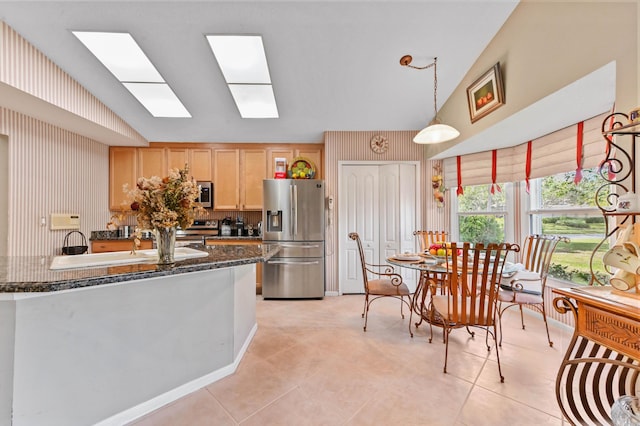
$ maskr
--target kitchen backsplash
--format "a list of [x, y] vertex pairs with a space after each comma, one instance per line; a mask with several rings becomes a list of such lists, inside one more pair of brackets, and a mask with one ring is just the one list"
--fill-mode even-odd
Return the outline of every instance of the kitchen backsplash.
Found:
[[[198, 217], [197, 220], [221, 220], [228, 216], [231, 217], [234, 223], [238, 216], [243, 217], [245, 225], [250, 224], [256, 226], [262, 219], [262, 211], [215, 211], [211, 209], [206, 209], [205, 214]], [[122, 222], [121, 225], [136, 225], [136, 218], [132, 215], [127, 215]]]

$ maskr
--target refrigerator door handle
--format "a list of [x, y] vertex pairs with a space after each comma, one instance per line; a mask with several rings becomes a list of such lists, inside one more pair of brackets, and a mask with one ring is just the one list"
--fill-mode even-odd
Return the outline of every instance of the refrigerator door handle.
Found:
[[317, 248], [321, 247], [321, 246], [317, 244], [309, 245], [292, 244], [280, 243], [279, 246], [287, 248], [299, 248], [306, 249], [313, 248]]
[[267, 264], [275, 264], [294, 265], [315, 265], [321, 263], [318, 261], [296, 262], [284, 261], [271, 260], [267, 261]]
[[289, 191], [289, 195], [290, 217], [290, 229], [289, 231], [292, 236], [295, 235], [294, 230], [295, 215], [294, 194], [294, 185], [290, 183]]
[[293, 235], [297, 237], [298, 221], [298, 196], [297, 185], [293, 184], [293, 194], [294, 198], [293, 203], [294, 214], [293, 229]]

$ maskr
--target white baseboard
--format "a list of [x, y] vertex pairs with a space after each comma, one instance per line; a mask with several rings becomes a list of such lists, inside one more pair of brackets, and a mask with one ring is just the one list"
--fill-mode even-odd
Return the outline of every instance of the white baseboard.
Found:
[[119, 426], [128, 423], [183, 397], [200, 389], [225, 377], [234, 373], [247, 350], [257, 330], [257, 325], [255, 323], [237, 356], [232, 363], [228, 365], [182, 385], [167, 392], [112, 416], [97, 423], [98, 426]]
[[335, 291], [326, 291], [325, 294], [325, 296], [330, 297], [339, 296], [340, 294], [339, 292]]

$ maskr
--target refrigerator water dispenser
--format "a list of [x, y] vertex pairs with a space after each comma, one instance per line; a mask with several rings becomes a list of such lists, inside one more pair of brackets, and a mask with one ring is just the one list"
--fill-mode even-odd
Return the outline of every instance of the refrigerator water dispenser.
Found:
[[267, 232], [282, 232], [282, 209], [277, 211], [267, 211]]

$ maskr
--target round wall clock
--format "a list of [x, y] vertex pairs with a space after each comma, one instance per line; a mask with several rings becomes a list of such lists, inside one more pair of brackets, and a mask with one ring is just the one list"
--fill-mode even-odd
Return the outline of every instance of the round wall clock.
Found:
[[372, 150], [376, 153], [380, 154], [386, 152], [388, 149], [388, 144], [389, 146], [388, 139], [385, 137], [380, 135], [376, 135], [371, 138], [370, 142], [370, 146]]

